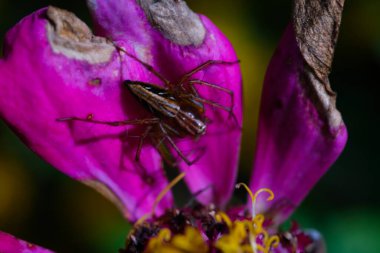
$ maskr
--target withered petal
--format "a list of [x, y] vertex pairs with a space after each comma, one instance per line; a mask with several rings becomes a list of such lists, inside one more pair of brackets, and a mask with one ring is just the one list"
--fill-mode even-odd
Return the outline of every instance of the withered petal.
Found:
[[262, 212], [266, 212], [275, 219], [275, 224], [279, 224], [287, 218], [300, 203], [320, 178], [335, 161], [343, 150], [347, 139], [347, 132], [340, 113], [336, 108], [335, 100], [336, 96], [330, 87], [328, 79], [340, 22], [343, 1], [301, 1], [296, 1], [293, 23], [288, 26], [268, 67], [264, 83], [259, 120], [259, 124], [253, 174], [251, 180], [251, 187], [255, 190], [264, 187], [269, 188], [275, 193], [275, 200], [267, 203], [263, 197], [258, 203], [258, 209]]

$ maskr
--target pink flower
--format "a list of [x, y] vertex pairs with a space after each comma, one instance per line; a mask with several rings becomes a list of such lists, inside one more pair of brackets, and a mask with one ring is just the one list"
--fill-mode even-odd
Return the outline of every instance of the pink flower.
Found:
[[[156, 204], [157, 196], [169, 185], [162, 164], [163, 156], [152, 142], [154, 136], [144, 141], [139, 159], [136, 163], [135, 156], [140, 139], [133, 136], [142, 134], [147, 126], [135, 125], [114, 126], [76, 121], [60, 122], [56, 120], [67, 117], [88, 118], [93, 121], [117, 121], [152, 118], [152, 114], [122, 85], [126, 79], [164, 86], [163, 81], [138, 60], [148, 63], [172, 83], [177, 83], [184, 74], [209, 60], [236, 61], [237, 57], [229, 41], [206, 17], [193, 13], [183, 1], [87, 0], [95, 23], [96, 37], [92, 34], [88, 27], [71, 13], [52, 7], [40, 10], [25, 18], [8, 32], [4, 46], [4, 57], [0, 62], [0, 115], [32, 150], [65, 174], [95, 188], [114, 202], [129, 221], [133, 222], [154, 210], [155, 217], [165, 217], [167, 209], [173, 207], [173, 198], [170, 191]], [[262, 188], [270, 188], [277, 198], [270, 203], [258, 197], [256, 203], [257, 210], [266, 214], [266, 219], [274, 227], [282, 223], [299, 204], [312, 187], [337, 158], [345, 145], [347, 133], [339, 112], [335, 109], [335, 96], [330, 88], [328, 79], [343, 3], [328, 2], [325, 6], [315, 0], [308, 6], [296, 1], [293, 25], [289, 25], [269, 66], [264, 86], [260, 116], [257, 146], [250, 188], [256, 191]], [[199, 79], [229, 90], [233, 93], [233, 114], [237, 122], [224, 110], [204, 103], [207, 128], [206, 133], [198, 138], [173, 138], [179, 150], [190, 157], [200, 152], [199, 159], [192, 165], [186, 164], [183, 159], [178, 159], [180, 170], [186, 173], [185, 182], [190, 190], [205, 207], [213, 204], [217, 210], [224, 210], [234, 190], [240, 145], [242, 116], [241, 76], [238, 64], [214, 64], [192, 75], [191, 79]], [[226, 92], [203, 85], [195, 86], [201, 97], [226, 107], [231, 105], [231, 98]], [[192, 229], [183, 231], [185, 239], [193, 236], [204, 246]], [[0, 239], [0, 252], [28, 252], [21, 249], [7, 250]], [[176, 155], [175, 147], [163, 139], [170, 153]], [[221, 216], [215, 215], [216, 223], [229, 223]], [[161, 234], [157, 230], [149, 236], [155, 238]], [[262, 239], [258, 236], [254, 243], [260, 244]], [[158, 243], [166, 242], [164, 231], [163, 238]], [[230, 216], [238, 218], [240, 214]]]

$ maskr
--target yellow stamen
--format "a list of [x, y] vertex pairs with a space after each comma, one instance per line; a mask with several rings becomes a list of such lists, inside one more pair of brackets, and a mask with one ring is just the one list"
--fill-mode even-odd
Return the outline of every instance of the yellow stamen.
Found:
[[[239, 183], [234, 186], [238, 189], [240, 189], [241, 186], [243, 186], [250, 196], [251, 200], [252, 200], [252, 204], [253, 204], [255, 197], [254, 195], [248, 186], [244, 183]], [[254, 209], [254, 205], [252, 205], [252, 209]]]
[[255, 194], [252, 200], [252, 217], [255, 217], [256, 215], [255, 206], [256, 208], [256, 201], [259, 195], [260, 194], [264, 192], [265, 192], [269, 193], [269, 197], [265, 200], [270, 201], [274, 199], [274, 195], [273, 191], [269, 190], [271, 189], [266, 188], [262, 188], [258, 190]]
[[157, 207], [160, 202], [167, 193], [180, 181], [185, 177], [186, 173], [184, 172], [183, 172], [173, 179], [159, 194], [155, 200], [151, 212], [144, 215], [135, 223], [135, 226], [140, 224], [144, 222], [146, 220], [154, 215]]
[[[257, 250], [260, 252], [265, 252], [265, 248], [261, 245], [257, 245]], [[256, 253], [256, 251], [254, 252]]]
[[267, 188], [262, 188], [258, 190], [255, 194], [253, 194], [249, 187], [244, 183], [239, 183], [234, 186], [238, 189], [242, 186], [244, 187], [250, 196], [252, 203], [252, 219], [256, 216], [256, 212], [255, 209], [256, 205], [256, 201], [260, 193], [266, 192], [269, 193], [269, 198], [268, 196], [267, 201], [270, 201], [274, 199], [274, 195], [273, 191]]
[[225, 222], [228, 228], [231, 228], [232, 224], [232, 221], [231, 220], [226, 213], [222, 212], [218, 212], [215, 216], [216, 221], [219, 222]]
[[255, 234], [259, 234], [262, 233], [263, 229], [262, 225], [263, 225], [265, 217], [261, 214], [259, 214], [257, 215], [252, 219], [254, 226], [254, 232]]
[[279, 237], [277, 235], [273, 235], [275, 236], [271, 236], [268, 241], [267, 239], [264, 243], [265, 244], [265, 248], [264, 253], [269, 253], [272, 246], [275, 247], [277, 247], [279, 245], [280, 241]]
[[244, 221], [234, 221], [229, 231], [229, 233], [227, 234], [222, 235], [216, 242], [214, 246], [222, 252], [225, 253], [230, 253], [241, 252], [240, 248], [244, 245], [242, 245], [247, 237], [247, 230], [251, 230], [246, 226], [250, 227], [251, 223], [248, 224]]
[[160, 202], [167, 193], [180, 181], [186, 176], [185, 172], [183, 172], [176, 177], [162, 190], [156, 199], [153, 206], [152, 210], [152, 214], [154, 214], [157, 207]]
[[267, 188], [262, 188], [260, 189], [256, 192], [254, 196], [254, 200], [256, 200], [256, 199], [260, 193], [265, 192], [269, 193], [270, 195], [267, 199], [267, 201], [270, 201], [274, 199], [274, 195], [273, 191]]
[[[256, 201], [258, 197], [261, 193], [265, 192], [269, 193], [269, 197], [265, 200], [270, 201], [274, 199], [274, 192], [267, 188], [261, 188], [254, 194], [246, 184], [242, 183], [238, 183], [235, 187], [239, 189], [242, 185], [248, 193], [251, 199], [252, 205], [252, 218], [251, 222], [245, 225], [249, 232], [248, 236], [251, 249], [253, 253], [259, 252], [268, 253], [272, 245], [275, 247], [279, 244], [279, 240], [278, 236], [269, 237], [268, 232], [263, 228], [263, 224], [265, 219], [262, 214], [256, 214]], [[256, 244], [256, 239], [260, 234], [263, 238], [263, 245]]]

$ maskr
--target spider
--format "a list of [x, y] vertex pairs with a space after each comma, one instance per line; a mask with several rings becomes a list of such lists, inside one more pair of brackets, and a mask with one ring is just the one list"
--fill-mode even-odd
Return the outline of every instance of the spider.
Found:
[[[238, 61], [209, 60], [191, 70], [182, 76], [178, 82], [171, 82], [162, 75], [151, 66], [128, 52], [123, 48], [115, 45], [118, 51], [124, 53], [141, 64], [163, 82], [163, 87], [155, 84], [133, 80], [124, 80], [123, 84], [153, 116], [150, 118], [115, 121], [109, 121], [95, 120], [91, 113], [88, 118], [72, 117], [59, 118], [58, 121], [81, 121], [112, 126], [137, 125], [146, 125], [145, 130], [139, 138], [139, 143], [136, 151], [135, 160], [138, 163], [143, 145], [146, 138], [150, 138], [151, 142], [157, 149], [165, 161], [171, 164], [174, 157], [169, 150], [167, 144], [169, 144], [187, 165], [192, 165], [201, 157], [199, 156], [191, 161], [180, 149], [175, 142], [173, 138], [178, 138], [191, 137], [196, 139], [205, 134], [207, 127], [208, 120], [205, 115], [205, 104], [229, 112], [237, 124], [237, 120], [232, 111], [234, 96], [232, 91], [223, 87], [197, 79], [190, 79], [194, 74], [212, 65], [231, 65], [239, 63]], [[197, 85], [204, 86], [227, 93], [231, 98], [231, 106], [228, 107], [204, 98], [200, 97], [195, 87]]]

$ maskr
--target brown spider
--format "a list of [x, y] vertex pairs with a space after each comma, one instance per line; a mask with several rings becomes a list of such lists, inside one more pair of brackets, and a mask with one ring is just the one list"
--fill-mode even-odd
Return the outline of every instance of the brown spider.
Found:
[[[134, 125], [145, 125], [147, 126], [140, 138], [135, 157], [135, 161], [139, 161], [141, 150], [145, 139], [149, 137], [152, 143], [157, 149], [166, 162], [171, 163], [172, 157], [165, 144], [166, 141], [189, 166], [194, 163], [201, 157], [199, 156], [193, 160], [189, 160], [176, 144], [173, 138], [180, 138], [189, 137], [198, 138], [205, 133], [207, 126], [207, 119], [205, 116], [205, 104], [227, 111], [234, 119], [237, 124], [237, 120], [235, 116], [232, 112], [233, 100], [234, 96], [232, 91], [223, 87], [197, 79], [190, 79], [194, 74], [212, 65], [229, 65], [236, 64], [240, 61], [233, 61], [209, 60], [198, 66], [182, 76], [179, 82], [173, 83], [165, 78], [150, 65], [144, 62], [120, 47], [115, 45], [117, 49], [140, 63], [149, 71], [159, 78], [164, 83], [164, 87], [149, 83], [132, 80], [124, 80], [123, 83], [128, 89], [139, 101], [144, 107], [152, 113], [153, 117], [149, 118], [117, 121], [103, 121], [93, 119], [92, 115], [86, 118], [72, 117], [59, 118], [58, 121], [82, 121], [113, 126]], [[227, 107], [199, 96], [199, 95], [194, 85], [201, 85], [222, 91], [230, 95], [231, 99], [231, 107]]]

